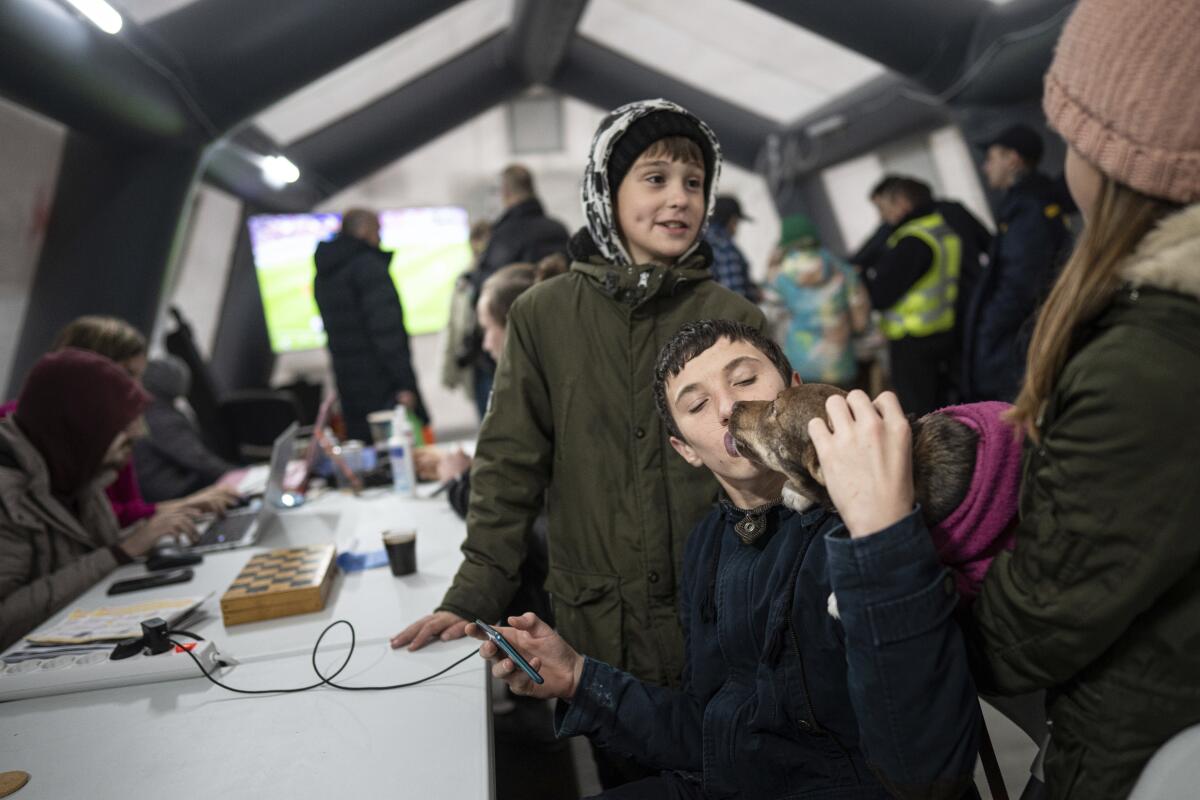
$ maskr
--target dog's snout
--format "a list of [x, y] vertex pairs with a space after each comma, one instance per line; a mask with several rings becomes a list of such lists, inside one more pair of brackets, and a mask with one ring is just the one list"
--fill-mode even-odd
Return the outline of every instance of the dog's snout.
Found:
[[729, 431], [745, 444], [755, 437], [755, 432], [762, 421], [764, 412], [772, 405], [765, 401], [738, 401], [733, 406], [727, 424]]
[[732, 404], [729, 414], [728, 421], [728, 425], [731, 429], [735, 429], [743, 422], [743, 418], [746, 414], [748, 409], [751, 404], [746, 401], [737, 401]]

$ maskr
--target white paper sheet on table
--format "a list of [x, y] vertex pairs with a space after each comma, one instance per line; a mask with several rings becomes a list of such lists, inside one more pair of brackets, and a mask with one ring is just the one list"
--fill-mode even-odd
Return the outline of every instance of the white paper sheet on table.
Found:
[[115, 641], [142, 635], [141, 621], [158, 616], [170, 623], [175, 623], [187, 616], [205, 600], [205, 596], [191, 596], [180, 598], [151, 600], [120, 606], [107, 606], [90, 610], [77, 609], [56, 625], [38, 631], [25, 638], [27, 643], [39, 645], [74, 645], [107, 641]]

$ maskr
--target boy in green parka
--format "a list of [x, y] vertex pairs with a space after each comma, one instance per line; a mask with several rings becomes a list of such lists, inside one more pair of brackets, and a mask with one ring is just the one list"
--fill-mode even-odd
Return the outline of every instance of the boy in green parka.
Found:
[[[704, 319], [733, 319], [762, 329], [766, 321], [755, 305], [715, 283], [709, 269], [711, 254], [702, 236], [715, 197], [721, 164], [720, 144], [708, 126], [680, 106], [662, 99], [621, 106], [605, 117], [596, 132], [581, 188], [587, 225], [572, 237], [570, 272], [526, 291], [511, 308], [505, 348], [477, 445], [463, 563], [437, 612], [414, 622], [392, 640], [392, 646], [416, 649], [433, 640], [462, 637], [467, 621], [500, 619], [517, 587], [528, 529], [544, 507], [549, 514], [549, 574], [547, 582], [559, 631], [580, 649], [656, 685], [677, 686], [683, 662], [683, 640], [677, 613], [676, 585], [686, 536], [715, 500], [717, 484], [705, 471], [692, 470], [672, 452], [653, 400], [654, 366], [658, 351], [683, 323]], [[606, 788], [622, 781], [609, 765], [599, 764]]]

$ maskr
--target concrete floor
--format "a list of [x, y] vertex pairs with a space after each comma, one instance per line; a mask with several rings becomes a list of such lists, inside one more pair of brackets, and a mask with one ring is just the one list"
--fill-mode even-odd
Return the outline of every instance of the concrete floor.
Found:
[[[985, 702], [983, 706], [984, 716], [1009, 797], [1014, 799], [1019, 798], [1029, 778], [1029, 768], [1037, 753], [1037, 746], [1022, 730]], [[981, 765], [977, 763], [976, 772], [976, 785], [985, 800], [991, 800], [992, 796]]]

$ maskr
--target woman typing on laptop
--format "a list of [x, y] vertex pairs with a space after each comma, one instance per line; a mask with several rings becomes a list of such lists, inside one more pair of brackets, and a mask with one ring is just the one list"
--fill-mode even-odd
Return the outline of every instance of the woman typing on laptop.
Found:
[[[130, 458], [119, 469], [106, 491], [119, 525], [128, 526], [147, 518], [152, 519], [159, 515], [173, 519], [183, 515], [193, 518], [200, 514], [221, 512], [237, 502], [238, 494], [218, 482], [184, 496], [178, 495], [157, 504], [144, 499], [133, 464]], [[52, 349], [76, 348], [92, 352], [109, 359], [139, 384], [147, 367], [147, 343], [144, 336], [124, 320], [114, 317], [89, 315], [76, 318], [60, 332]], [[16, 401], [0, 405], [0, 418], [11, 414], [18, 408]]]
[[[119, 566], [147, 553], [162, 537], [191, 536], [195, 528], [185, 512], [161, 513], [121, 531], [104, 491], [130, 456], [131, 441], [142, 433], [141, 414], [149, 399], [137, 382], [108, 358], [69, 347], [44, 356], [31, 371], [20, 394], [17, 412], [0, 421], [0, 650], [5, 649]], [[85, 406], [74, 399], [86, 394], [90, 402]]]

